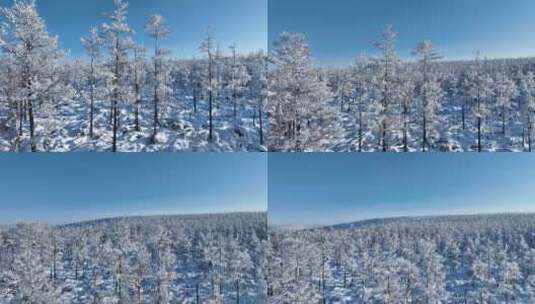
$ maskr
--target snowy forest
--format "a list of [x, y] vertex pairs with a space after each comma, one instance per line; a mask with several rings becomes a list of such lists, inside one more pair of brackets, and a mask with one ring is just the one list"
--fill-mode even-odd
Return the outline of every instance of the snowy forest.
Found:
[[141, 217], [107, 219], [57, 226], [38, 224], [20, 224], [0, 227], [0, 303], [245, 303], [266, 303], [266, 293], [264, 268], [267, 239], [267, 217], [265, 213], [230, 213], [226, 214]]
[[535, 296], [535, 214], [517, 214], [475, 215], [384, 219], [358, 222], [327, 227], [301, 230], [273, 229], [270, 234], [269, 270], [272, 280], [268, 287], [271, 303], [497, 303], [534, 303]]
[[315, 65], [304, 34], [283, 32], [270, 50], [272, 66], [270, 78], [270, 99], [269, 103], [270, 127], [269, 149], [273, 151], [311, 152], [315, 151], [356, 152], [392, 151], [397, 152], [442, 151], [532, 151], [533, 129], [533, 114], [535, 110], [535, 58], [488, 59], [478, 52], [474, 52], [474, 60], [448, 61], [440, 55], [440, 50], [435, 50], [431, 41], [424, 40], [415, 45], [410, 59], [402, 60], [396, 53], [396, 43], [398, 35], [390, 24], [372, 45], [375, 51], [371, 57], [362, 52], [351, 66], [333, 68], [319, 67]]
[[[84, 58], [71, 58], [60, 42], [61, 38], [48, 32], [45, 20], [40, 17], [35, 0], [14, 0], [12, 7], [0, 7], [0, 151], [52, 151], [56, 152], [79, 151], [143, 152], [148, 151], [266, 151], [267, 116], [264, 111], [267, 101], [267, 58], [263, 51], [247, 54], [240, 54], [238, 45], [220, 46], [209, 27], [203, 40], [198, 42], [198, 58], [172, 58], [172, 50], [162, 48], [162, 42], [171, 35], [180, 35], [180, 31], [167, 27], [165, 15], [147, 15], [144, 33], [134, 33], [128, 22], [128, 0], [113, 0], [114, 9], [106, 14], [107, 21], [87, 29], [87, 34], [79, 40], [87, 52]], [[152, 41], [147, 48], [136, 42], [136, 35], [146, 34]]]

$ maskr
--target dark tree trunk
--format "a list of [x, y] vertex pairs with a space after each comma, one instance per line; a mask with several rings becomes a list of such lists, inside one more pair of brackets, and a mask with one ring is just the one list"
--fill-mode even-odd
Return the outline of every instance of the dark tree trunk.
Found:
[[94, 109], [94, 87], [95, 83], [94, 74], [94, 58], [92, 58], [91, 61], [91, 74], [90, 93], [90, 119], [89, 134], [90, 138], [93, 138], [94, 134], [93, 133], [93, 129]]
[[502, 134], [505, 135], [506, 133], [506, 108], [504, 104], [502, 107]]
[[259, 107], [259, 129], [260, 145], [264, 145], [263, 125], [263, 119], [262, 114], [263, 116], [263, 112], [261, 107]]
[[482, 152], [481, 135], [481, 128], [482, 124], [481, 119], [479, 116], [477, 120], [478, 138], [478, 145], [477, 143], [478, 148], [478, 152]]
[[33, 104], [31, 100], [28, 100], [28, 113], [30, 129], [30, 135], [31, 151], [34, 152], [36, 151], [36, 145], [34, 141], [34, 134], [35, 130], [34, 119], [33, 108]]
[[425, 152], [428, 145], [427, 142], [427, 119], [425, 113], [423, 116], [423, 126], [422, 130], [423, 134], [422, 135], [422, 151]]
[[239, 276], [236, 280], [236, 291], [237, 293], [236, 304], [239, 304], [240, 302], [240, 281]]
[[211, 54], [209, 54], [209, 105], [209, 132], [208, 141], [212, 143], [213, 137], [213, 98], [212, 77], [212, 61]]

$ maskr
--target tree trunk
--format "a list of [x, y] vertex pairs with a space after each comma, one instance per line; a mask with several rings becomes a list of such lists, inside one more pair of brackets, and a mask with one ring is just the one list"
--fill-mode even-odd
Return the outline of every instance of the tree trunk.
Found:
[[153, 136], [153, 142], [155, 143], [157, 133], [157, 129], [159, 124], [158, 113], [158, 109], [159, 97], [158, 95], [159, 83], [158, 56], [159, 52], [158, 45], [158, 36], [155, 37], [154, 62], [154, 82], [155, 80], [154, 89], [154, 115]]
[[481, 137], [481, 119], [479, 116], [477, 120], [478, 137], [478, 152], [482, 152]]
[[[118, 117], [117, 108], [117, 98], [119, 97], [114, 97], [113, 106], [113, 112], [112, 110], [113, 116], [113, 137], [112, 148], [112, 152], [117, 152], [117, 136], [118, 122], [117, 115]], [[115, 93], [116, 95], [119, 93]]]
[[260, 145], [264, 145], [263, 125], [263, 119], [262, 115], [263, 115], [262, 107], [260, 105], [259, 110], [259, 126], [260, 124], [259, 131]]
[[[115, 84], [112, 101], [111, 108], [111, 112], [113, 119], [113, 131], [112, 148], [112, 152], [117, 152], [117, 137], [118, 121], [117, 117], [118, 113], [117, 111], [117, 107], [119, 96], [118, 85], [119, 87], [119, 66], [120, 62], [119, 55], [118, 52], [115, 56], [115, 67], [114, 72], [115, 80], [114, 78]], [[120, 49], [119, 48], [119, 41], [120, 40], [116, 39], [116, 50]]]
[[506, 133], [506, 125], [505, 127], [506, 121], [506, 108], [504, 104], [502, 107], [502, 134], [505, 135]]
[[34, 136], [35, 128], [34, 121], [33, 108], [33, 104], [31, 100], [28, 100], [28, 113], [30, 128], [30, 138], [31, 150], [32, 152], [36, 152], [36, 145], [34, 141]]
[[94, 76], [94, 58], [92, 58], [91, 61], [91, 72], [90, 97], [90, 119], [89, 134], [90, 138], [93, 138], [93, 129], [94, 109], [94, 87], [95, 83]]
[[462, 111], [461, 109], [462, 113], [461, 112], [462, 120], [462, 129], [465, 130], [465, 113], [466, 109], [465, 111], [466, 104], [465, 106], [465, 101], [463, 101], [462, 106]]
[[425, 113], [423, 116], [423, 125], [422, 132], [423, 130], [422, 139], [422, 151], [425, 152], [427, 147], [427, 119]]
[[236, 300], [237, 298], [236, 304], [239, 304], [240, 302], [240, 281], [239, 276], [236, 280], [236, 286], [237, 296]]
[[212, 143], [213, 137], [213, 112], [212, 114], [213, 108], [213, 98], [212, 77], [212, 61], [211, 54], [209, 54], [209, 105], [209, 132], [208, 141]]
[[362, 118], [363, 120], [362, 110], [359, 104], [359, 121], [358, 126], [359, 124], [358, 131], [358, 152], [362, 152], [363, 136], [363, 125]]

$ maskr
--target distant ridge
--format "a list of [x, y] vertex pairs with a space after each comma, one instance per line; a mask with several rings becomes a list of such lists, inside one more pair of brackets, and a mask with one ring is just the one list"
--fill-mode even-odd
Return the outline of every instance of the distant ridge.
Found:
[[440, 222], [446, 220], [450, 221], [454, 220], [465, 220], [473, 218], [474, 219], [482, 217], [486, 217], [490, 219], [508, 216], [531, 216], [535, 215], [535, 212], [524, 212], [526, 213], [518, 212], [505, 212], [503, 213], [492, 213], [470, 214], [461, 214], [439, 215], [415, 216], [406, 216], [383, 218], [368, 219], [357, 221], [324, 226], [312, 227], [306, 228], [301, 230], [313, 230], [320, 229], [329, 230], [346, 229], [363, 227], [368, 226], [381, 225], [399, 222], [423, 222], [432, 220]]
[[212, 217], [227, 217], [243, 215], [245, 216], [249, 216], [253, 215], [262, 216], [262, 215], [267, 216], [267, 212], [263, 211], [251, 211], [247, 212], [239, 212], [217, 213], [184, 214], [162, 215], [131, 216], [127, 216], [107, 217], [89, 220], [81, 221], [58, 225], [54, 226], [61, 227], [77, 227], [87, 225], [93, 225], [98, 224], [109, 223], [124, 220], [156, 219], [182, 219], [180, 220], [196, 219]]

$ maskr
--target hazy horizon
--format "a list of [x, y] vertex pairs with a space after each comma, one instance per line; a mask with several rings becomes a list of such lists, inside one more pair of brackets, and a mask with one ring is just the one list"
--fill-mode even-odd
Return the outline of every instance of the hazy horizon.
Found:
[[519, 154], [421, 154], [344, 154], [269, 155], [268, 189], [270, 225], [285, 226], [324, 226], [373, 219], [413, 216], [430, 216], [474, 214], [535, 212], [535, 205], [532, 200], [535, 195], [535, 188], [531, 185], [535, 177], [535, 163], [530, 162], [531, 155]]

